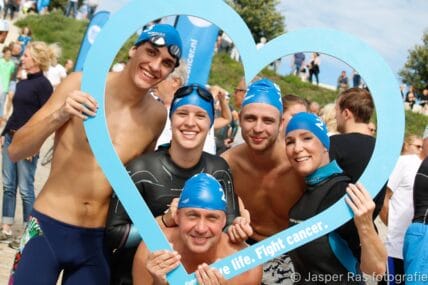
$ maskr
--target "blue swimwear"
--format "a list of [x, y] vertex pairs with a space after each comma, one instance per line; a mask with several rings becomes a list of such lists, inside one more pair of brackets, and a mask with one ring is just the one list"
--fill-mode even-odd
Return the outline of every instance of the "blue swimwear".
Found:
[[76, 284], [98, 284], [102, 285], [109, 284], [110, 276], [107, 252], [104, 247], [104, 228], [82, 228], [67, 224], [53, 219], [33, 209], [26, 228], [23, 234], [19, 250], [16, 254], [9, 283], [9, 285], [29, 284], [38, 285], [56, 284], [59, 274], [63, 270], [62, 284], [67, 285]]

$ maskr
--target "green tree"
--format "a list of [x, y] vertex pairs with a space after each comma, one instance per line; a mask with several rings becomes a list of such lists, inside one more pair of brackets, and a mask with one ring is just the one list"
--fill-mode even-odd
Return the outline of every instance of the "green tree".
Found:
[[259, 42], [261, 37], [265, 37], [268, 41], [285, 32], [285, 17], [275, 9], [280, 0], [230, 0], [227, 1], [244, 20], [249, 28], [256, 42]]
[[421, 90], [428, 85], [428, 30], [424, 34], [422, 39], [423, 43], [422, 45], [416, 45], [413, 50], [409, 50], [409, 55], [407, 61], [404, 66], [399, 73], [404, 83], [409, 85], [413, 85], [416, 89]]

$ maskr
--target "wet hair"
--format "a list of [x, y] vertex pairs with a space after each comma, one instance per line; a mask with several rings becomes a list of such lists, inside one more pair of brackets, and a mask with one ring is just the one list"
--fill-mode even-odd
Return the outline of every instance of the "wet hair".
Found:
[[347, 109], [352, 113], [354, 117], [356, 122], [361, 123], [369, 123], [374, 111], [374, 105], [372, 97], [369, 92], [365, 89], [359, 88], [351, 88], [344, 91], [338, 96], [337, 101], [339, 107], [341, 111]]

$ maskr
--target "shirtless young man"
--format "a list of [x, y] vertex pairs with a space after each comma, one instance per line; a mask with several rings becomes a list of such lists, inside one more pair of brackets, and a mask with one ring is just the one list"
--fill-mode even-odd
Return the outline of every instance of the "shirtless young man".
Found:
[[[112, 189], [93, 155], [87, 140], [82, 121], [89, 116], [96, 116], [97, 102], [89, 94], [79, 91], [81, 80], [81, 74], [72, 74], [57, 88], [49, 101], [15, 135], [9, 150], [12, 160], [19, 160], [35, 154], [49, 135], [55, 132], [55, 141], [51, 172], [45, 185], [37, 198], [14, 265], [10, 284], [55, 284], [61, 270], [64, 269], [63, 281], [67, 284], [109, 284], [109, 269], [103, 245], [104, 229]], [[140, 154], [154, 149], [155, 143], [165, 123], [166, 111], [162, 104], [147, 93], [149, 89], [167, 77], [177, 65], [181, 54], [181, 40], [179, 34], [171, 25], [159, 24], [144, 30], [129, 52], [130, 59], [122, 73], [109, 73], [106, 82], [106, 117], [111, 139], [122, 162], [126, 163]]]
[[166, 274], [182, 263], [187, 272], [195, 272], [199, 284], [225, 285], [230, 284], [260, 285], [262, 270], [260, 266], [254, 268], [227, 281], [223, 277], [220, 272], [207, 265], [247, 247], [244, 242], [232, 243], [227, 235], [222, 230], [226, 223], [226, 212], [227, 204], [224, 192], [219, 182], [212, 176], [206, 173], [200, 173], [187, 180], [182, 191], [178, 205], [177, 213], [174, 218], [178, 227], [162, 228], [169, 241], [173, 244], [174, 252], [162, 250], [150, 253], [145, 244], [141, 243], [135, 256], [133, 266], [133, 285], [167, 285]]
[[[245, 96], [240, 114], [240, 124], [243, 137], [246, 143], [234, 147], [222, 155], [228, 163], [233, 173], [235, 193], [243, 200], [246, 209], [250, 212], [251, 222], [254, 232], [251, 238], [253, 243], [264, 239], [287, 228], [289, 219], [288, 214], [290, 209], [301, 196], [304, 189], [303, 181], [292, 168], [286, 157], [284, 136], [279, 134], [284, 128], [283, 108], [279, 87], [268, 79], [262, 79], [250, 85]], [[264, 265], [264, 284], [283, 284], [281, 280], [289, 279], [292, 272], [289, 257], [284, 257], [274, 260]], [[270, 275], [271, 279], [265, 279]]]

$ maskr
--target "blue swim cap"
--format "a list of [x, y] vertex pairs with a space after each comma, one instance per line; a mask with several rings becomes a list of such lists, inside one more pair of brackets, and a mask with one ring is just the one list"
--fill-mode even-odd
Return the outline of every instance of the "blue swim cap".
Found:
[[248, 88], [242, 103], [242, 107], [249, 104], [254, 103], [263, 103], [268, 104], [274, 107], [279, 111], [282, 116], [283, 112], [283, 108], [281, 96], [281, 91], [279, 86], [267, 78], [262, 79], [257, 81], [251, 84]]
[[179, 200], [178, 208], [198, 208], [210, 210], [218, 210], [226, 212], [227, 204], [224, 192], [220, 184], [212, 175], [204, 173], [200, 173], [193, 176], [185, 182], [185, 184]]
[[178, 66], [182, 51], [182, 43], [181, 38], [177, 30], [173, 26], [166, 24], [154, 24], [143, 30], [136, 42], [135, 41], [134, 46], [138, 46], [144, 42], [148, 41], [155, 45], [155, 46], [162, 47], [166, 46], [171, 56], [172, 56], [178, 60], [176, 66]]
[[174, 95], [171, 105], [169, 115], [171, 119], [174, 112], [180, 107], [186, 105], [193, 105], [197, 106], [201, 108], [207, 112], [211, 122], [210, 126], [212, 126], [214, 122], [214, 116], [215, 112], [214, 107], [214, 100], [211, 92], [201, 85], [199, 84], [192, 84], [181, 87], [177, 90]]
[[328, 134], [327, 128], [324, 122], [319, 117], [312, 113], [302, 112], [293, 116], [289, 122], [286, 129], [286, 136], [289, 132], [300, 129], [304, 129], [309, 131], [315, 135], [328, 150], [330, 145], [330, 141], [327, 132]]

